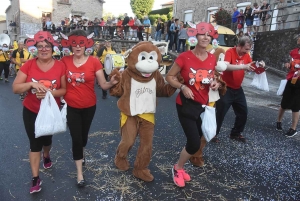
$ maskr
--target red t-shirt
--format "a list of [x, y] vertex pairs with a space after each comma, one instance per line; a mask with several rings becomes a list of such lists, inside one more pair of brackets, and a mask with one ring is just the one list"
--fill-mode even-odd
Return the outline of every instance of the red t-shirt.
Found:
[[69, 56], [65, 56], [60, 60], [66, 65], [66, 69], [67, 89], [66, 94], [64, 98], [69, 106], [76, 108], [87, 108], [96, 105], [96, 96], [94, 88], [94, 84], [96, 76], [96, 72], [103, 68], [101, 62], [96, 58], [91, 56], [87, 59], [86, 63], [81, 66], [77, 68], [73, 62], [73, 55]]
[[[209, 88], [210, 84], [204, 84], [202, 83], [214, 78], [214, 72], [216, 64], [216, 60], [214, 55], [209, 53], [207, 58], [203, 61], [197, 58], [190, 50], [179, 55], [175, 61], [180, 67], [181, 69], [180, 73], [184, 80], [184, 84], [191, 89], [194, 95], [194, 101], [207, 105], [208, 101], [208, 96]], [[182, 104], [179, 93], [176, 99], [176, 103], [181, 105]]]
[[[23, 73], [27, 75], [26, 83], [27, 82], [37, 82], [42, 84], [46, 87], [51, 90], [55, 90], [60, 88], [61, 86], [61, 77], [65, 75], [65, 65], [61, 61], [55, 60], [53, 67], [46, 72], [44, 72], [38, 67], [37, 62], [37, 57], [26, 62], [20, 69]], [[35, 113], [39, 112], [41, 100], [37, 99], [35, 94], [32, 93], [32, 90], [29, 90], [28, 93], [23, 102], [23, 104], [26, 108]], [[56, 100], [59, 106], [60, 103], [60, 98], [56, 96]]]
[[[290, 53], [291, 58], [295, 59], [300, 60], [299, 48], [294, 48], [296, 49], [293, 49]], [[295, 68], [291, 66], [290, 70], [286, 77], [287, 80], [291, 80], [295, 72]], [[299, 80], [300, 78], [300, 77], [298, 78]]]
[[[227, 86], [231, 88], [236, 89], [240, 88], [244, 77], [244, 70], [236, 70], [234, 71], [227, 71], [223, 72], [222, 79], [226, 82]], [[252, 62], [252, 60], [249, 54], [246, 54], [241, 57], [238, 56], [236, 49], [236, 47], [235, 47], [227, 50], [225, 54], [225, 59], [223, 59], [233, 65], [247, 64]]]

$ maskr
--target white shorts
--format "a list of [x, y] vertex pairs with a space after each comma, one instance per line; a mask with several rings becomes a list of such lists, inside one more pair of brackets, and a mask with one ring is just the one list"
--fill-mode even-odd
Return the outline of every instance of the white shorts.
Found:
[[254, 18], [253, 21], [253, 26], [260, 26], [260, 19], [258, 18]]

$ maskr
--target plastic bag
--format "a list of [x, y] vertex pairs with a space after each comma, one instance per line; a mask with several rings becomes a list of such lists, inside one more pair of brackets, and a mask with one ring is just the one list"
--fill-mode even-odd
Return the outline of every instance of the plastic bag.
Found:
[[253, 81], [252, 80], [251, 85], [261, 90], [268, 91], [269, 91], [269, 87], [266, 74], [264, 71], [263, 73], [259, 74], [254, 74]]
[[61, 114], [64, 126], [65, 126], [65, 130], [66, 132], [67, 124], [67, 117], [66, 119], [67, 111], [67, 104], [65, 100], [63, 99], [60, 101], [65, 104], [64, 105], [62, 109], [61, 110]]
[[57, 103], [52, 95], [50, 91], [48, 91], [44, 99], [42, 99], [39, 112], [38, 113], [35, 123], [35, 137], [37, 138], [43, 136], [51, 135], [62, 132], [66, 131], [66, 126], [64, 126], [63, 120], [59, 109]]
[[281, 80], [279, 88], [277, 92], [277, 95], [281, 96], [283, 93], [285, 89], [287, 82], [286, 78], [285, 80]]
[[215, 108], [210, 106], [204, 106], [205, 108], [205, 110], [200, 116], [202, 120], [202, 126], [201, 126], [203, 134], [207, 142], [209, 142], [216, 134], [217, 127], [216, 118]]

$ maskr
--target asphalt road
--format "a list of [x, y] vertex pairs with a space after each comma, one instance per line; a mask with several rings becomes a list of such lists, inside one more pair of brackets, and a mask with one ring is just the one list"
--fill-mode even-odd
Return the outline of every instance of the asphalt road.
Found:
[[[171, 176], [171, 166], [177, 161], [180, 151], [185, 143], [185, 138], [176, 115], [175, 104], [175, 95], [169, 98], [159, 98], [158, 101], [152, 162], [149, 167], [156, 179], [150, 183], [146, 183], [135, 178], [132, 174], [132, 168], [138, 145], [138, 139], [129, 156], [131, 167], [128, 172], [121, 172], [116, 169], [113, 162], [115, 151], [120, 139], [119, 128], [119, 111], [116, 105], [117, 98], [109, 97], [105, 100], [101, 99], [101, 90], [97, 88], [97, 111], [90, 132], [89, 142], [86, 151], [87, 162], [83, 172], [89, 185], [82, 189], [78, 189], [76, 185], [76, 171], [71, 152], [71, 139], [68, 132], [54, 136], [51, 154], [54, 167], [50, 170], [44, 170], [41, 163], [39, 176], [43, 179], [42, 192], [32, 195], [28, 194], [31, 183], [31, 173], [28, 158], [29, 144], [22, 121], [22, 105], [18, 96], [12, 93], [11, 84], [14, 78], [10, 78], [11, 83], [0, 82], [0, 134], [1, 138], [0, 149], [0, 201], [19, 200], [25, 201], [30, 200], [64, 200], [68, 201], [91, 200], [220, 200], [237, 200], [241, 201], [260, 200], [300, 200], [300, 172], [299, 168], [300, 154], [300, 135], [287, 139], [282, 132], [275, 131], [275, 125], [280, 99], [276, 92], [281, 77], [268, 73], [270, 92], [261, 91], [250, 86], [252, 75], [248, 75], [243, 84], [247, 98], [249, 110], [248, 122], [243, 135], [248, 139], [246, 144], [236, 142], [229, 139], [229, 134], [234, 118], [232, 109], [228, 113], [221, 131], [219, 144], [209, 143], [205, 149], [204, 154], [206, 165], [202, 168], [194, 167], [189, 163], [185, 166], [192, 179], [182, 190], [174, 185]], [[287, 131], [291, 122], [291, 113], [287, 112], [283, 121], [284, 131]]]

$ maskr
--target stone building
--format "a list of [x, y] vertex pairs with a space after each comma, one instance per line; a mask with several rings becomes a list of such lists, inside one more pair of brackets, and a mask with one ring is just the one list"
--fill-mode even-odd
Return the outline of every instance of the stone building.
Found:
[[[80, 16], [87, 19], [92, 20], [96, 17], [101, 18], [103, 11], [103, 6], [104, 0], [40, 0], [10, 0], [11, 4], [6, 10], [6, 19], [8, 26], [9, 34], [12, 40], [17, 40], [21, 38], [25, 38], [27, 34], [33, 34], [42, 29], [42, 18], [49, 17], [52, 22], [56, 25], [60, 23], [65, 17], [69, 17], [72, 15], [76, 16]], [[15, 22], [15, 26], [9, 26], [11, 21]]]
[[[246, 6], [250, 4], [252, 6], [255, 1], [260, 5], [262, 5], [262, 0], [175, 0], [173, 6], [174, 16], [185, 22], [189, 21], [196, 22], [202, 21], [211, 22], [213, 18], [212, 17], [213, 15], [218, 9], [223, 8], [227, 10], [232, 11], [234, 7], [245, 10]], [[300, 0], [285, 0], [288, 4], [289, 8], [287, 8], [289, 15], [287, 21], [286, 28], [295, 28], [299, 26], [299, 18], [300, 14], [299, 10], [300, 6]], [[276, 21], [278, 10], [276, 10], [279, 0], [269, 0], [266, 2], [270, 4], [273, 11], [270, 12], [272, 19], [269, 19], [269, 24], [271, 24], [271, 28], [270, 25], [267, 30], [276, 30]]]

